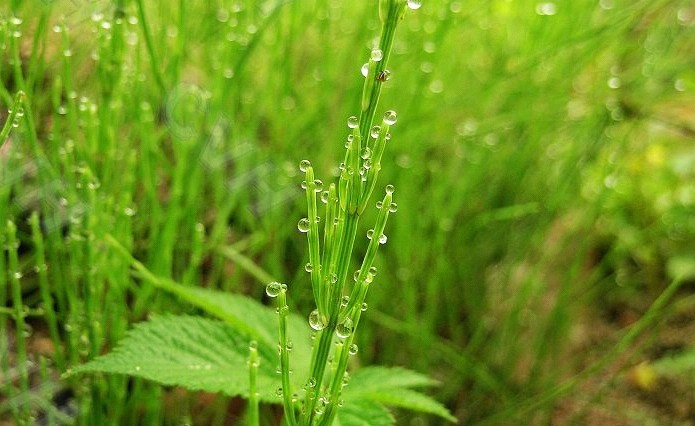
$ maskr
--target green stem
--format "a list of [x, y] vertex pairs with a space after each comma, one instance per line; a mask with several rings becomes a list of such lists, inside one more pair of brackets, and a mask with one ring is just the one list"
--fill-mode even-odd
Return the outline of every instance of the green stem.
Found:
[[291, 426], [295, 426], [297, 423], [295, 416], [292, 398], [292, 390], [289, 375], [290, 368], [289, 361], [289, 352], [291, 345], [287, 338], [287, 318], [289, 309], [286, 302], [286, 288], [283, 288], [278, 297], [278, 307], [280, 327], [279, 328], [279, 343], [281, 367], [281, 374], [284, 415], [285, 422]]
[[256, 340], [249, 343], [249, 358], [248, 362], [249, 368], [249, 395], [248, 418], [248, 426], [259, 426], [259, 402], [257, 388], [257, 374], [259, 363], [257, 344]]
[[160, 63], [157, 58], [155, 52], [153, 42], [145, 14], [144, 5], [142, 0], [136, 0], [136, 4], [137, 6], [139, 19], [142, 25], [142, 29], [145, 40], [147, 50], [150, 57], [152, 71], [161, 94], [164, 94], [165, 90], [166, 90], [163, 77], [160, 71]]
[[18, 114], [23, 108], [23, 104], [25, 96], [24, 92], [20, 90], [15, 96], [11, 110], [5, 123], [0, 133], [0, 148], [2, 148], [3, 144], [8, 140], [11, 129], [18, 126], [20, 117]]

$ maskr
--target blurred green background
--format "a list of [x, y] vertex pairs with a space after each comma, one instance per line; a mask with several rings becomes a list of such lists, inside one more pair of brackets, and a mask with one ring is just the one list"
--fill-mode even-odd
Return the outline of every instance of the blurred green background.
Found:
[[[695, 411], [695, 365], [692, 339], [695, 213], [695, 5], [687, 0], [425, 1], [420, 9], [408, 13], [398, 32], [380, 110], [395, 109], [399, 117], [384, 157], [381, 184], [394, 184], [399, 208], [387, 227], [388, 242], [377, 256], [378, 275], [369, 294], [366, 321], [358, 332], [359, 364], [402, 365], [440, 379], [436, 395], [463, 424], [691, 424]], [[0, 362], [3, 373], [0, 419], [16, 419], [17, 406], [29, 408], [34, 418], [85, 424], [235, 424], [244, 409], [238, 400], [168, 389], [120, 377], [58, 379], [64, 369], [110, 350], [132, 324], [158, 312], [192, 312], [190, 307], [146, 285], [102, 243], [105, 234], [112, 234], [155, 274], [188, 284], [247, 294], [260, 301], [270, 278], [288, 282], [291, 309], [307, 316], [312, 308], [305, 239], [295, 227], [305, 212], [297, 164], [308, 158], [324, 183], [335, 178], [347, 133], [346, 118], [358, 111], [363, 80], [360, 70], [378, 33], [377, 1], [52, 1], [13, 1], [0, 6], [0, 119], [20, 88], [28, 94], [24, 118], [0, 151], [0, 235], [4, 247], [0, 263]], [[682, 286], [654, 315], [642, 316], [672, 281]], [[437, 424], [437, 419], [396, 412], [397, 424]], [[15, 378], [23, 359], [30, 360], [30, 387]], [[26, 315], [26, 331], [16, 328], [17, 308]], [[366, 210], [364, 232], [373, 224], [376, 209]], [[8, 219], [17, 224], [18, 245], [13, 242]], [[642, 327], [638, 337], [624, 334], [634, 323]], [[687, 402], [674, 403], [667, 395], [690, 395]], [[264, 421], [271, 425], [278, 410], [267, 409]], [[21, 299], [11, 292], [13, 280], [20, 284]], [[358, 254], [366, 250], [367, 239], [357, 239]]]

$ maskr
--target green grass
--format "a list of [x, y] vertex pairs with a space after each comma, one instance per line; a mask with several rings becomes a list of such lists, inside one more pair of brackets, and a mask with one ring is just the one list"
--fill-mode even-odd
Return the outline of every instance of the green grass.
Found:
[[[29, 417], [44, 416], [59, 424], [73, 415], [78, 424], [172, 424], [189, 417], [197, 424], [234, 424], [244, 414], [237, 401], [218, 396], [211, 402], [144, 381], [113, 375], [59, 377], [66, 370], [111, 350], [134, 324], [155, 313], [198, 314], [199, 310], [160, 289], [108, 242], [111, 237], [156, 278], [263, 299], [268, 281], [288, 282], [288, 309], [307, 318], [315, 306], [316, 288], [304, 266], [314, 258], [296, 224], [308, 214], [297, 163], [308, 158], [327, 188], [344, 153], [345, 121], [362, 102], [361, 63], [367, 59], [379, 26], [375, 2], [249, 1], [179, 2], [31, 0], [7, 2], [0, 7], [0, 241], [0, 367], [12, 380], [1, 380], [0, 418], [29, 423]], [[388, 240], [373, 263], [378, 270], [366, 299], [369, 307], [353, 340], [360, 350], [350, 361], [351, 369], [374, 363], [405, 366], [440, 379], [435, 394], [463, 424], [512, 424], [549, 421], [560, 398], [572, 398], [579, 388], [571, 377], [587, 368], [591, 377], [601, 377], [590, 356], [577, 351], [576, 331], [616, 305], [633, 304], [643, 313], [674, 279], [686, 275], [693, 261], [692, 140], [695, 41], [692, 6], [685, 0], [556, 1], [554, 16], [536, 2], [430, 0], [400, 24], [390, 59], [391, 79], [382, 86], [381, 105], [398, 110], [398, 122], [378, 183], [396, 186], [399, 210], [387, 227]], [[367, 238], [357, 238], [345, 271], [355, 271], [369, 248]], [[76, 411], [69, 415], [50, 400], [56, 392], [70, 390]], [[369, 206], [355, 232], [363, 236], [376, 220], [378, 210]], [[261, 403], [260, 424], [275, 424], [277, 410]], [[644, 330], [667, 314], [666, 307], [651, 313], [637, 329]], [[397, 421], [439, 422], [434, 417], [396, 413]], [[608, 335], [596, 352], [611, 352], [618, 335]], [[14, 128], [19, 93], [24, 93], [23, 116]], [[49, 339], [52, 351], [35, 350], [38, 338]]]

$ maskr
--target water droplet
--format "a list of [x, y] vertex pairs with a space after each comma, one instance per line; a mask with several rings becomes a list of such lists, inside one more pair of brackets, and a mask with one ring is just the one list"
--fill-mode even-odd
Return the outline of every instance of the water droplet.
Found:
[[366, 78], [368, 74], [369, 68], [369, 64], [365, 62], [361, 68], [361, 74]]
[[384, 82], [388, 81], [390, 78], [391, 72], [388, 70], [383, 70], [377, 74], [376, 79], [377, 81]]
[[377, 274], [377, 268], [373, 266], [371, 267], [370, 267], [368, 272], [370, 272], [368, 273], [374, 276]]
[[331, 274], [330, 275], [330, 280], [331, 284], [333, 284], [337, 283], [338, 279], [338, 278], [337, 274], [333, 273]]
[[353, 344], [355, 343], [351, 344], [348, 350], [350, 355], [354, 355], [358, 352], [358, 348], [357, 344]]
[[376, 139], [379, 135], [381, 129], [380, 126], [376, 125], [374, 126], [373, 126], [370, 132], [371, 137]]
[[311, 166], [311, 164], [309, 160], [302, 160], [299, 165], [299, 170], [302, 172], [306, 172]]
[[378, 240], [379, 244], [384, 244], [386, 243], [388, 238], [387, 237], [385, 234], [381, 234]]
[[14, 272], [13, 277], [18, 280], [22, 278], [23, 276], [23, 274], [21, 272], [17, 271], [18, 272]]
[[314, 410], [317, 415], [319, 415], [323, 414], [328, 404], [328, 400], [324, 397], [320, 397]]
[[621, 79], [618, 77], [614, 77], [616, 76], [612, 77], [608, 80], [608, 87], [612, 89], [617, 89], [621, 87]]
[[327, 324], [327, 321], [324, 315], [320, 314], [318, 310], [316, 309], [310, 313], [309, 317], [309, 321], [310, 327], [314, 330], [319, 331], [325, 328]]
[[323, 203], [326, 204], [328, 203], [329, 196], [329, 192], [327, 191], [323, 191], [321, 194], [320, 198]]
[[278, 387], [276, 391], [276, 396], [280, 398], [282, 398], [283, 394], [283, 389], [282, 387]]
[[336, 334], [339, 338], [344, 339], [348, 337], [349, 337], [353, 330], [353, 323], [351, 319], [347, 317], [344, 321], [336, 326]]
[[346, 295], [347, 296], [343, 296], [341, 300], [341, 306], [344, 307], [348, 305], [350, 298], [350, 297]]
[[408, 8], [412, 10], [416, 10], [420, 8], [422, 4], [422, 1], [420, 0], [407, 0], [407, 4]]
[[307, 382], [306, 386], [309, 388], [315, 388], [317, 383], [316, 379], [313, 377], [311, 377]]
[[389, 211], [390, 213], [394, 213], [397, 212], [398, 207], [397, 203], [393, 202], [392, 202], [389, 207]]
[[380, 49], [374, 49], [371, 51], [370, 58], [371, 60], [375, 62], [378, 62], [382, 60], [383, 58], [383, 51]]
[[249, 348], [250, 350], [254, 350], [257, 349], [258, 345], [257, 341], [253, 340], [249, 343]]
[[358, 118], [355, 116], [350, 116], [347, 123], [349, 128], [353, 129], [358, 127], [359, 123], [358, 122]]
[[321, 180], [317, 179], [313, 181], [314, 185], [314, 191], [318, 193], [322, 191], [323, 189], [323, 183]]
[[305, 233], [309, 231], [310, 226], [310, 222], [307, 218], [304, 218], [300, 219], [297, 226], [299, 231], [303, 233]]
[[286, 344], [286, 347], [287, 351], [291, 351], [293, 348], [293, 342], [290, 340], [288, 340]]
[[305, 271], [311, 273], [313, 270], [313, 265], [310, 263], [306, 263], [305, 267]]
[[267, 285], [266, 290], [266, 294], [270, 297], [276, 297], [280, 294], [283, 289], [283, 284], [282, 284], [278, 282], [272, 282]]
[[536, 12], [538, 15], [545, 16], [550, 16], [555, 15], [557, 11], [555, 3], [551, 2], [545, 2], [543, 3], [538, 3], [536, 6]]
[[141, 371], [141, 367], [139, 366], [135, 366], [135, 368], [134, 368], [136, 372]]
[[389, 194], [393, 194], [395, 190], [394, 186], [389, 184], [385, 188], [386, 193]]
[[62, 27], [59, 25], [54, 25], [53, 28], [53, 32], [56, 33], [61, 33], [62, 31]]
[[383, 122], [387, 125], [391, 126], [395, 124], [397, 120], [397, 116], [396, 112], [392, 110], [388, 110], [384, 115], [383, 120]]
[[361, 154], [361, 158], [365, 160], [369, 159], [371, 157], [372, 153], [370, 148], [369, 147], [365, 147], [362, 151]]
[[376, 202], [376, 207], [377, 209], [381, 209], [383, 206], [383, 201], [380, 200]]
[[374, 234], [374, 230], [373, 229], [369, 229], [371, 230], [368, 230], [366, 235], [368, 239], [370, 239], [371, 240]]
[[368, 308], [368, 306], [366, 302], [363, 302], [361, 306], [361, 311], [365, 312]]
[[302, 189], [307, 189], [307, 183], [306, 181], [302, 181], [300, 185]]

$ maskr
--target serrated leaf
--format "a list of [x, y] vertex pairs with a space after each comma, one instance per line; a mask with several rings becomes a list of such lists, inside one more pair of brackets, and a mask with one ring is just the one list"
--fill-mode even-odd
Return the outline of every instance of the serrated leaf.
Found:
[[362, 400], [358, 401], [346, 402], [338, 411], [335, 426], [392, 426], [395, 422], [393, 417], [386, 407], [378, 403], [371, 401]]
[[[214, 290], [190, 286], [185, 286], [165, 277], [160, 277], [154, 274], [132, 256], [117, 240], [109, 236], [107, 239], [121, 256], [128, 260], [140, 277], [157, 288], [168, 292], [237, 328], [241, 332], [247, 333], [260, 343], [275, 347], [279, 339], [278, 334], [278, 318], [274, 310], [248, 297]], [[304, 361], [311, 358], [311, 345], [310, 332], [307, 320], [291, 312], [287, 317], [288, 325], [288, 338], [292, 340], [293, 346], [291, 357], [291, 366], [295, 373], [292, 377], [293, 382], [300, 386], [301, 378], [307, 377], [309, 373], [309, 363]]]
[[361, 394], [365, 399], [376, 401], [389, 406], [394, 406], [425, 413], [436, 415], [452, 422], [457, 422], [456, 418], [449, 412], [447, 408], [437, 401], [426, 395], [413, 390], [401, 388], [395, 388], [369, 392]]
[[[247, 362], [249, 341], [251, 336], [224, 322], [199, 317], [166, 315], [155, 317], [134, 327], [112, 352], [72, 369], [67, 375], [90, 372], [125, 374], [157, 382], [164, 385], [180, 386], [193, 390], [221, 393], [231, 396], [248, 396], [249, 387]], [[277, 352], [267, 344], [259, 342], [258, 392], [261, 399], [268, 402], [279, 402], [274, 393], [280, 383], [274, 368], [277, 363]]]
[[431, 386], [438, 383], [432, 379], [419, 373], [402, 368], [368, 367], [357, 371], [353, 374], [349, 386], [343, 391], [343, 398], [348, 402], [369, 400], [383, 404], [436, 415], [456, 423], [456, 418], [440, 403], [426, 395], [411, 389], [412, 387]]
[[347, 387], [343, 394], [346, 398], [356, 392], [361, 393], [368, 391], [384, 389], [390, 389], [398, 387], [406, 388], [411, 387], [423, 387], [436, 385], [437, 381], [427, 376], [417, 372], [400, 367], [393, 367], [373, 366], [360, 369], [351, 374], [351, 383], [356, 383], [359, 385]]

